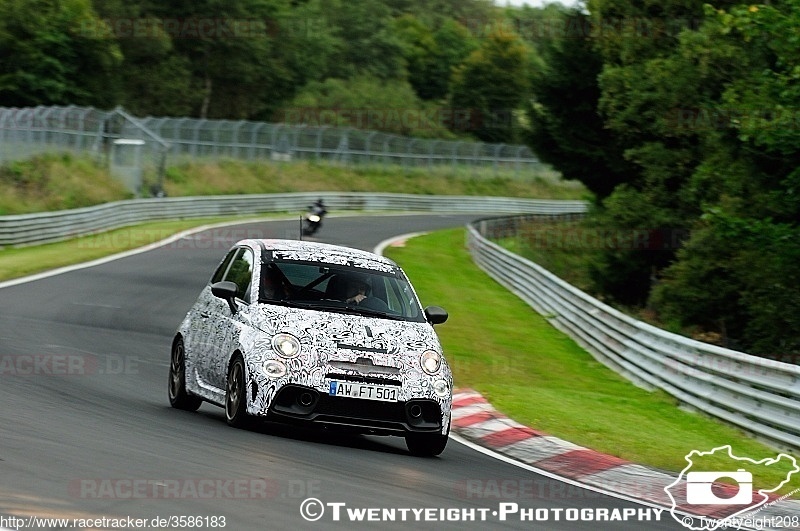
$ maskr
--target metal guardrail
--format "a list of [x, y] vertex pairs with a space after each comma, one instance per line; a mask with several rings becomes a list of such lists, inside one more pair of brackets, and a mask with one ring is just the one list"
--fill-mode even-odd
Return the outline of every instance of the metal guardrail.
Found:
[[309, 193], [269, 194], [139, 199], [121, 201], [77, 209], [42, 213], [0, 216], [0, 246], [41, 243], [60, 240], [151, 220], [255, 214], [274, 212], [290, 212], [299, 214], [321, 196], [331, 211], [432, 211], [476, 213], [565, 213], [585, 210], [586, 206], [583, 201], [556, 201], [492, 197], [460, 196], [427, 196], [406, 194], [339, 192], [315, 192]]
[[520, 297], [562, 331], [571, 337], [600, 361], [643, 387], [662, 389], [687, 405], [728, 422], [773, 443], [796, 450], [800, 449], [800, 367], [704, 343], [662, 330], [627, 316], [582, 292], [536, 264], [510, 252], [487, 239], [486, 235], [499, 231], [506, 234], [515, 226], [514, 217], [485, 219], [468, 226], [468, 241], [474, 261], [495, 279]]

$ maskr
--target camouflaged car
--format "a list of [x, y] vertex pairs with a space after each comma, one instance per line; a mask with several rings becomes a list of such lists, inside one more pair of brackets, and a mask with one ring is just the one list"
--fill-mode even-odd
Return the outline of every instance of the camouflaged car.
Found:
[[452, 397], [452, 376], [433, 326], [447, 320], [447, 313], [436, 305], [423, 309], [406, 275], [396, 263], [384, 257], [356, 249], [306, 241], [249, 239], [238, 242], [225, 256], [180, 325], [172, 343], [169, 383], [169, 401], [174, 408], [196, 411], [203, 401], [224, 407], [227, 423], [238, 428], [254, 418], [338, 427], [370, 434], [403, 436], [412, 455], [438, 455], [444, 450], [449, 434]]

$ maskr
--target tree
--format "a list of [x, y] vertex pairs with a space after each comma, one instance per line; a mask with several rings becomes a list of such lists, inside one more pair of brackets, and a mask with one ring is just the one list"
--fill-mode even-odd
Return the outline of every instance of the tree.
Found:
[[[653, 305], [667, 318], [686, 326], [719, 332], [726, 344], [771, 357], [800, 354], [800, 248], [800, 193], [800, 139], [794, 110], [800, 107], [800, 91], [797, 87], [800, 45], [795, 38], [775, 38], [790, 35], [800, 22], [800, 7], [783, 4], [776, 6], [737, 6], [727, 10], [710, 11], [697, 36], [714, 42], [714, 47], [703, 51], [710, 70], [726, 72], [728, 78], [722, 93], [710, 106], [685, 118], [700, 134], [708, 151], [686, 190], [687, 196], [702, 204], [703, 216], [698, 220], [686, 247], [679, 252], [677, 262], [664, 271], [664, 279], [653, 295]], [[699, 55], [691, 40], [683, 40], [685, 53]]]
[[471, 53], [462, 65], [455, 69], [451, 83], [451, 104], [455, 112], [469, 112], [472, 121], [468, 126], [479, 139], [489, 142], [514, 142], [517, 138], [517, 118], [515, 113], [520, 107], [528, 91], [527, 56], [528, 51], [517, 35], [500, 28], [489, 34], [478, 49]]
[[397, 80], [384, 81], [362, 76], [346, 80], [329, 78], [323, 82], [311, 82], [299, 92], [282, 112], [282, 121], [313, 126], [351, 127], [360, 129], [375, 130], [409, 136], [437, 138], [450, 138], [455, 136], [446, 128], [445, 114], [431, 102], [421, 102], [408, 82]]
[[33, 2], [26, 0], [0, 0], [0, 49], [4, 50], [0, 58], [0, 101], [3, 105], [20, 106], [67, 104], [109, 107], [119, 101], [115, 78], [122, 56], [114, 40], [107, 38], [109, 29], [97, 16], [88, 0], [37, 0]]
[[445, 19], [433, 35], [434, 43], [434, 49], [432, 69], [428, 78], [428, 85], [425, 93], [420, 97], [431, 99], [444, 99], [451, 91], [451, 84], [454, 70], [478, 47], [477, 40], [472, 36], [467, 28], [455, 20], [451, 19]]
[[393, 31], [402, 44], [403, 55], [408, 73], [408, 79], [418, 95], [424, 99], [430, 99], [436, 95], [435, 79], [436, 71], [435, 59], [436, 45], [431, 29], [413, 15], [407, 14], [394, 20]]
[[363, 0], [356, 2], [345, 2], [341, 0], [322, 0], [328, 21], [335, 30], [335, 34], [342, 40], [343, 46], [331, 57], [336, 66], [335, 75], [331, 76], [345, 79], [357, 76], [367, 76], [383, 80], [396, 79], [403, 79], [405, 75], [402, 43], [392, 30], [391, 10], [381, 0]]
[[405, 15], [395, 20], [394, 27], [395, 33], [403, 44], [403, 52], [408, 72], [408, 79], [421, 99], [426, 100], [442, 100], [450, 93], [450, 83], [454, 69], [462, 63], [477, 47], [477, 43], [466, 28], [452, 19], [444, 19], [439, 28], [434, 31], [419, 18], [413, 15]]
[[[601, 214], [595, 219], [606, 230], [645, 230], [663, 234], [684, 234], [702, 213], [701, 205], [692, 194], [690, 183], [708, 148], [701, 132], [692, 127], [679, 127], [676, 120], [686, 109], [707, 108], [724, 91], [726, 71], [708, 68], [704, 52], [713, 48], [714, 42], [704, 42], [705, 36], [695, 34], [693, 21], [702, 20], [704, 10], [700, 1], [682, 1], [630, 3], [623, 0], [590, 0], [592, 39], [602, 59], [602, 67], [597, 79], [600, 92], [597, 108], [604, 127], [614, 141], [610, 146], [625, 162], [614, 166], [625, 170], [616, 174], [619, 180], [600, 206]], [[675, 259], [674, 248], [667, 248], [657, 252], [628, 249], [603, 250], [595, 260], [593, 276], [596, 290], [606, 293], [609, 298], [625, 304], [643, 304], [648, 298], [653, 279]]]
[[199, 105], [193, 111], [202, 118], [231, 118], [236, 119], [266, 117], [272, 114], [282, 100], [292, 93], [291, 74], [279, 59], [273, 42], [277, 22], [284, 14], [284, 3], [280, 0], [234, 0], [222, 3], [215, 0], [177, 0], [166, 4], [154, 2], [145, 6], [142, 11], [143, 16], [152, 16], [163, 22], [176, 51], [188, 60], [192, 71], [192, 92], [199, 95]]
[[456, 20], [463, 23], [470, 21], [486, 20], [494, 14], [497, 9], [490, 0], [383, 0], [384, 4], [389, 7], [393, 16], [400, 16], [406, 14], [412, 14], [429, 22], [433, 25], [437, 25], [444, 20]]
[[330, 21], [325, 0], [309, 0], [298, 5], [293, 5], [278, 21], [275, 40], [276, 54], [287, 68], [291, 76], [291, 89], [292, 95], [311, 81], [322, 81], [330, 77], [337, 77], [340, 66], [337, 57], [341, 57], [346, 45], [341, 30]]
[[550, 27], [555, 26], [572, 30], [561, 34], [560, 38], [549, 38], [538, 40], [538, 51], [542, 58], [542, 65], [531, 72], [532, 97], [525, 107], [530, 123], [530, 131], [526, 136], [527, 142], [542, 160], [551, 164], [567, 179], [580, 181], [600, 199], [607, 197], [617, 185], [627, 180], [635, 168], [624, 159], [622, 147], [614, 134], [607, 129], [598, 109], [601, 92], [597, 80], [603, 66], [602, 58], [595, 48], [593, 41], [583, 31], [589, 24], [589, 17], [580, 10], [575, 9], [564, 12], [557, 12], [551, 16], [559, 18], [536, 23]]
[[120, 0], [107, 0], [97, 5], [98, 15], [110, 25], [108, 38], [112, 38], [117, 42], [123, 58], [117, 77], [119, 89], [119, 104], [134, 115], [181, 116], [189, 115], [200, 105], [201, 95], [192, 90], [191, 64], [187, 58], [178, 54], [173, 45], [172, 39], [161, 20], [142, 15], [142, 3], [124, 2]]
[[695, 330], [715, 332], [723, 345], [771, 357], [780, 357], [800, 354], [800, 292], [797, 287], [800, 280], [800, 232], [796, 225], [735, 216], [725, 212], [725, 208], [712, 208], [697, 224], [688, 243], [678, 252], [678, 260], [664, 272], [664, 277], [653, 293], [652, 303], [663, 319]]

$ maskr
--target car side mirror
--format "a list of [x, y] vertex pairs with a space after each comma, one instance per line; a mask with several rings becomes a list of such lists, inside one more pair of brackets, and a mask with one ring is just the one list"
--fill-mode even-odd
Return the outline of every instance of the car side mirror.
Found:
[[448, 319], [448, 315], [447, 311], [440, 307], [436, 306], [429, 306], [424, 309], [425, 316], [428, 322], [434, 325], [444, 323]]
[[238, 287], [234, 282], [228, 281], [221, 281], [211, 285], [212, 294], [217, 297], [227, 301], [233, 314], [237, 313], [237, 307], [234, 300], [238, 291]]

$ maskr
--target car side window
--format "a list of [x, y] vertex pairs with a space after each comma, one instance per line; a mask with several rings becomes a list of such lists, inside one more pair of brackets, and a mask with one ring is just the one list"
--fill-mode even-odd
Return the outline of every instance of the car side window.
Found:
[[249, 303], [250, 301], [250, 286], [252, 278], [254, 258], [251, 250], [246, 248], [240, 248], [236, 254], [223, 280], [234, 282], [237, 286], [237, 298]]
[[211, 283], [215, 283], [220, 282], [223, 278], [228, 266], [235, 255], [239, 249], [233, 249], [227, 254], [216, 270], [211, 279]]

